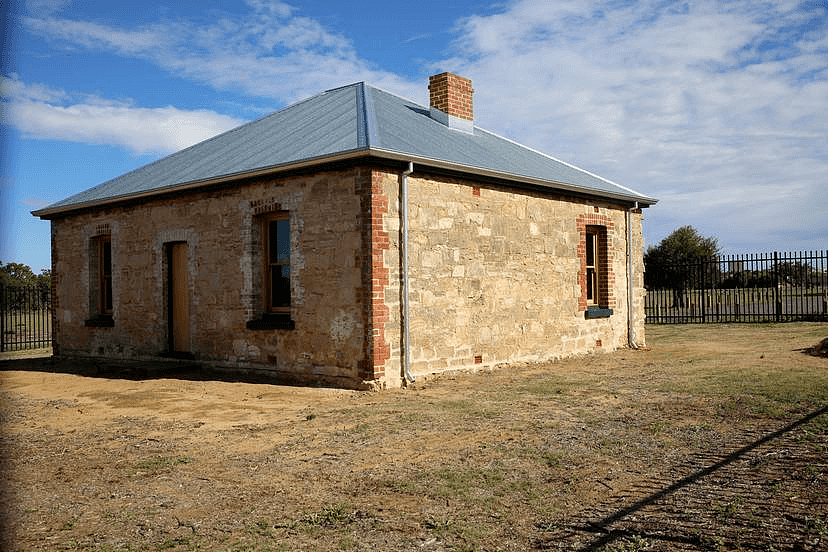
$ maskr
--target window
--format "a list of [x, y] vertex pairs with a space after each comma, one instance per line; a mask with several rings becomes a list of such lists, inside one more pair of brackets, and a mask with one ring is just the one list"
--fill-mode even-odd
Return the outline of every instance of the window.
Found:
[[107, 236], [98, 239], [98, 255], [99, 263], [98, 270], [99, 292], [98, 312], [102, 314], [112, 314], [112, 267], [111, 244], [111, 239]]
[[288, 212], [279, 212], [265, 218], [264, 224], [265, 250], [265, 267], [266, 311], [272, 313], [289, 313], [291, 304], [290, 267], [290, 226]]
[[257, 319], [248, 321], [247, 328], [256, 330], [275, 329], [294, 329], [294, 324], [291, 314], [292, 299], [291, 294], [291, 238], [289, 211], [274, 211], [257, 217], [261, 251], [260, 256], [262, 270], [261, 299], [263, 304], [260, 308], [261, 316]]
[[586, 262], [586, 297], [588, 305], [594, 305], [598, 303], [598, 252], [598, 234], [594, 227], [588, 227], [586, 234], [585, 252]]
[[614, 299], [612, 289], [614, 285], [613, 273], [611, 269], [611, 259], [609, 251], [609, 239], [606, 225], [584, 225], [582, 229], [584, 238], [582, 253], [583, 278], [582, 283], [581, 309], [585, 310], [586, 319], [597, 318], [606, 318], [613, 314]]
[[113, 298], [112, 273], [112, 251], [110, 234], [96, 236], [91, 239], [89, 253], [89, 290], [90, 318], [86, 322], [86, 326], [112, 326]]

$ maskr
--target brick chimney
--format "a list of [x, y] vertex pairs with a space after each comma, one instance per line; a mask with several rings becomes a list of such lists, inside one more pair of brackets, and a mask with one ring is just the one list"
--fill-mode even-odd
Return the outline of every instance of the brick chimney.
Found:
[[473, 92], [471, 80], [448, 72], [429, 76], [429, 85], [431, 116], [450, 128], [467, 132], [473, 132], [473, 109], [472, 96]]

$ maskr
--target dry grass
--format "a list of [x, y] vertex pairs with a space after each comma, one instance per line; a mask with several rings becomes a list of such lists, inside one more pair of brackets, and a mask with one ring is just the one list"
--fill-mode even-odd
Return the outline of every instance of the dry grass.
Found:
[[[41, 372], [6, 363], [0, 374], [6, 485], [2, 497], [9, 532], [3, 550], [524, 550], [528, 549], [635, 550], [817, 549], [825, 544], [828, 491], [828, 414], [818, 412], [828, 405], [828, 360], [800, 353], [828, 334], [827, 324], [798, 324], [648, 327], [649, 350], [593, 355], [553, 363], [426, 378], [412, 389], [371, 393], [188, 379], [133, 380]], [[814, 416], [761, 443], [762, 438], [810, 414]]]

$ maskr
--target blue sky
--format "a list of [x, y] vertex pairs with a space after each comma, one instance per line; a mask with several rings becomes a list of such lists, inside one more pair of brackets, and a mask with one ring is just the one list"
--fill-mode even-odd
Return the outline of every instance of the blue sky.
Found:
[[3, 50], [2, 103], [3, 138], [0, 260], [29, 263], [36, 271], [49, 265], [49, 223], [32, 217], [30, 212], [223, 131], [329, 88], [362, 81], [427, 104], [427, 76], [446, 69], [473, 79], [476, 124], [661, 200], [645, 212], [645, 242], [652, 246], [680, 225], [692, 224], [704, 235], [716, 237], [725, 253], [828, 249], [828, 2], [727, 2], [605, 1], [419, 2], [369, 1], [346, 3], [331, 0], [279, 2], [265, 0], [150, 3], [128, 0], [115, 3], [62, 0], [18, 0], [3, 16], [7, 26]]

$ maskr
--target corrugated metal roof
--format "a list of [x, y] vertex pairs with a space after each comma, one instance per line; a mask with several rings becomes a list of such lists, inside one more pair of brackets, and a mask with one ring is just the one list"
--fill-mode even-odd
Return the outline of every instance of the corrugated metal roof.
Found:
[[327, 91], [197, 144], [37, 211], [33, 214], [46, 218], [66, 211], [179, 189], [184, 189], [240, 176], [364, 155], [414, 161], [462, 171], [503, 177], [510, 180], [651, 204], [656, 200], [477, 127], [470, 133], [451, 129], [430, 116], [430, 109], [363, 83], [351, 85]]

